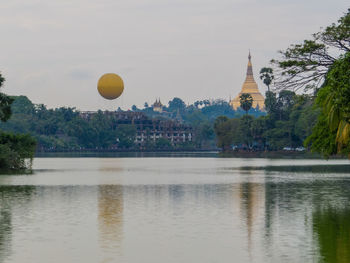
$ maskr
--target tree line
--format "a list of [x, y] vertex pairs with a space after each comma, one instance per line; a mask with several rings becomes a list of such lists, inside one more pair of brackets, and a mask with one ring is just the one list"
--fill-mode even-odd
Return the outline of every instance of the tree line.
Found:
[[[300, 44], [292, 45], [284, 51], [280, 51], [280, 58], [271, 60], [274, 69], [266, 67], [260, 70], [260, 76], [269, 89], [266, 95], [265, 103], [268, 114], [264, 117], [254, 118], [248, 115], [238, 118], [229, 119], [225, 117], [218, 117], [215, 122], [215, 131], [218, 137], [218, 145], [224, 150], [230, 149], [232, 144], [239, 143], [249, 148], [256, 146], [262, 148], [275, 150], [285, 146], [293, 147], [302, 143], [312, 151], [322, 153], [326, 158], [336, 154], [347, 155], [350, 159], [350, 8], [346, 13], [335, 23], [312, 35], [312, 39], [305, 40]], [[241, 96], [241, 107], [248, 109], [251, 104], [249, 95]], [[305, 95], [295, 95], [297, 90], [304, 91]], [[270, 84], [274, 84], [274, 93], [270, 89]]]
[[[99, 110], [88, 119], [82, 118], [80, 112], [74, 108], [66, 107], [51, 109], [42, 104], [34, 104], [25, 96], [18, 96], [10, 99], [13, 101], [10, 108], [13, 113], [10, 119], [6, 122], [0, 123], [0, 128], [5, 131], [18, 133], [29, 134], [35, 138], [37, 142], [37, 149], [43, 151], [67, 151], [90, 150], [114, 150], [117, 144], [120, 149], [128, 149], [139, 150], [134, 143], [136, 132], [135, 126], [131, 125], [120, 125], [116, 127], [116, 117], [112, 114], [106, 114]], [[167, 114], [160, 114], [149, 107], [142, 109], [136, 109], [133, 106], [134, 111], [142, 112], [151, 119], [170, 120], [181, 122], [192, 126], [195, 134], [193, 142], [175, 147], [171, 145], [170, 141], [164, 141], [167, 139], [161, 138], [154, 142], [151, 139], [146, 145], [147, 150], [174, 150], [178, 148], [196, 150], [216, 148], [213, 126], [216, 117], [222, 115], [232, 117], [244, 114], [242, 110], [234, 111], [226, 101], [222, 100], [196, 102], [191, 105], [186, 105], [182, 99], [178, 98], [173, 98], [169, 103], [168, 107], [163, 107]], [[251, 109], [249, 114], [262, 115], [265, 113]]]
[[[173, 98], [164, 108], [165, 114], [155, 112], [147, 102], [141, 110], [134, 105], [131, 110], [144, 112], [151, 118], [172, 119], [192, 125], [195, 131], [195, 141], [193, 147], [197, 149], [208, 149], [217, 146], [225, 150], [231, 149], [233, 145], [247, 149], [278, 150], [288, 147], [307, 146], [313, 151], [321, 152], [325, 157], [335, 154], [350, 154], [350, 9], [338, 21], [312, 36], [312, 39], [291, 46], [280, 53], [280, 58], [271, 61], [274, 68], [263, 68], [260, 72], [260, 77], [268, 88], [265, 101], [267, 113], [251, 108], [252, 98], [245, 94], [241, 99], [241, 108], [236, 111], [232, 109], [227, 101], [221, 100], [210, 101], [206, 100], [197, 101], [188, 106], [179, 98]], [[33, 157], [36, 139], [39, 148], [61, 150], [98, 149], [109, 149], [115, 142], [116, 138], [125, 143], [125, 147], [133, 148], [134, 127], [116, 128], [113, 115], [107, 115], [100, 111], [88, 120], [83, 119], [75, 108], [62, 108], [48, 109], [44, 104], [34, 104], [27, 98], [23, 96], [12, 98], [0, 92], [0, 128], [7, 133], [1, 132], [0, 167], [24, 167], [23, 159]], [[304, 95], [295, 94], [296, 90], [306, 90]], [[154, 147], [165, 145], [165, 141], [156, 143]], [[0, 88], [4, 80], [0, 75]]]
[[[295, 148], [302, 146], [304, 141], [311, 133], [311, 129], [316, 122], [319, 111], [313, 107], [313, 97], [309, 95], [298, 95], [288, 90], [284, 90], [279, 93], [267, 92], [265, 102], [268, 113], [266, 116], [255, 117], [248, 114], [244, 115], [239, 118], [229, 118], [225, 116], [221, 116], [216, 119], [214, 124], [214, 128], [217, 138], [217, 146], [224, 151], [228, 151], [236, 149], [262, 151], [263, 150], [281, 150], [286, 147]], [[241, 96], [241, 101], [242, 107], [246, 107], [247, 102], [245, 96]]]
[[[28, 134], [15, 134], [11, 132], [6, 132], [0, 131], [0, 170], [7, 170], [11, 169], [18, 170], [30, 168], [34, 154], [36, 145], [36, 141]], [[0, 93], [0, 122], [4, 123], [8, 121], [12, 114], [11, 106], [14, 100], [14, 99], [1, 92]], [[5, 79], [0, 73], [0, 89], [5, 81]]]

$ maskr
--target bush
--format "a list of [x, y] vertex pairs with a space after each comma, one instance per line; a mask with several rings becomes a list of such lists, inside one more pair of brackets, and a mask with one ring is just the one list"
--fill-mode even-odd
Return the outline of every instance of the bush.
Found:
[[0, 169], [22, 169], [31, 168], [32, 160], [33, 159], [36, 145], [36, 140], [27, 134], [22, 134], [0, 133]]

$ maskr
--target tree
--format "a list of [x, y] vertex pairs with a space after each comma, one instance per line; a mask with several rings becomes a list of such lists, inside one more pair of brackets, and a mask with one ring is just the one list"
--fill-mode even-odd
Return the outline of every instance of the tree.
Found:
[[270, 92], [270, 86], [272, 82], [273, 78], [274, 80], [273, 70], [272, 68], [264, 67], [260, 70], [260, 78], [267, 87], [268, 88], [268, 92]]
[[[32, 160], [33, 159], [36, 145], [36, 140], [27, 134], [16, 134], [0, 132], [0, 169], [21, 169], [30, 168]], [[11, 116], [11, 104], [13, 103], [14, 99], [10, 97], [5, 94], [0, 92], [0, 120], [5, 123]], [[1, 88], [5, 80], [0, 73], [0, 88]], [[29, 162], [26, 161], [29, 160]]]
[[[271, 68], [263, 67], [260, 71], [260, 79], [263, 80], [264, 84], [267, 86], [268, 90], [266, 93], [266, 98], [268, 98], [268, 96], [270, 100], [270, 98], [271, 97], [267, 95], [270, 94], [270, 86], [272, 82], [273, 78], [274, 80], [273, 69]], [[269, 101], [269, 102], [268, 106], [265, 102], [265, 106], [267, 110], [267, 112], [270, 112], [270, 109], [267, 107], [271, 105], [271, 101]]]
[[323, 31], [313, 34], [313, 40], [306, 40], [301, 44], [292, 45], [284, 51], [280, 51], [282, 58], [279, 60], [274, 60], [270, 61], [276, 66], [277, 75], [275, 85], [279, 89], [289, 89], [296, 90], [302, 88], [317, 88], [321, 87], [325, 79], [327, 73], [335, 61], [343, 54], [350, 51], [350, 9], [348, 9], [347, 13], [339, 19], [337, 24], [326, 27]]
[[179, 110], [180, 112], [184, 110], [186, 107], [186, 105], [182, 99], [176, 97], [174, 98], [168, 103], [169, 105], [168, 109], [170, 112], [174, 112]]
[[[12, 98], [1, 92], [0, 93], [0, 120], [2, 121], [6, 121], [10, 118], [11, 114], [11, 105], [13, 102], [13, 98]], [[4, 76], [3, 78], [0, 72], [0, 88], [1, 88], [5, 80]]]
[[267, 110], [267, 112], [271, 117], [274, 114], [276, 114], [277, 106], [277, 102], [276, 93], [269, 91], [268, 90], [265, 94], [265, 106]]
[[208, 99], [204, 99], [206, 100], [203, 100], [203, 105], [204, 103], [205, 107], [209, 106], [211, 104], [209, 100]]
[[311, 149], [323, 153], [326, 157], [332, 154], [338, 153], [349, 154], [350, 159], [350, 51], [345, 56], [334, 63], [328, 73], [323, 87], [318, 92], [316, 102], [321, 111], [318, 121], [311, 135], [306, 141], [306, 145], [311, 145]]
[[214, 129], [217, 129], [218, 126], [223, 123], [227, 121], [228, 121], [229, 118], [225, 116], [220, 116], [218, 117], [217, 117], [214, 123]]
[[247, 115], [248, 113], [248, 112], [251, 108], [253, 103], [253, 99], [251, 95], [248, 93], [243, 93], [240, 97], [240, 106], [246, 113]]
[[247, 149], [251, 148], [253, 141], [252, 131], [253, 117], [249, 115], [243, 115], [239, 120], [239, 129], [238, 127], [239, 132], [239, 136], [236, 138], [239, 139], [239, 142], [244, 144], [249, 148]]
[[203, 121], [196, 126], [195, 131], [196, 136], [195, 137], [196, 142], [198, 147], [201, 148], [204, 146], [204, 147], [208, 147], [208, 143], [212, 140], [214, 139], [214, 131], [213, 126], [210, 122], [206, 121], [207, 122]]
[[136, 133], [136, 127], [133, 125], [125, 124], [122, 124], [118, 125], [116, 134], [117, 136], [118, 146], [122, 148], [131, 148], [134, 144]]
[[256, 144], [259, 146], [256, 148], [260, 148], [260, 150], [262, 150], [266, 148], [266, 139], [265, 134], [267, 127], [267, 120], [266, 116], [261, 116], [261, 117], [253, 119], [253, 121], [250, 128], [253, 141], [257, 143]]
[[171, 142], [168, 139], [164, 138], [160, 137], [162, 138], [157, 138], [155, 142], [155, 147], [158, 149], [168, 149], [172, 148]]
[[231, 146], [234, 141], [234, 140], [237, 136], [236, 134], [238, 130], [239, 124], [239, 119], [229, 119], [225, 116], [220, 116], [215, 120], [214, 125], [214, 130], [217, 137], [217, 146], [221, 148], [222, 148], [223, 151], [227, 151], [232, 149]]
[[305, 142], [305, 145], [309, 145], [313, 151], [318, 151], [327, 156], [337, 153], [348, 154], [350, 159], [350, 90], [349, 86], [350, 80], [350, 9], [338, 21], [338, 23], [334, 23], [323, 30], [313, 35], [313, 40], [305, 40], [302, 44], [292, 45], [285, 51], [281, 52], [282, 60], [272, 60], [272, 62], [278, 69], [279, 81], [275, 83], [280, 89], [292, 89], [294, 90], [302, 88], [308, 89], [313, 88], [316, 94], [316, 103], [321, 112], [318, 121], [315, 126], [312, 133]]
[[[218, 117], [220, 116], [224, 116], [231, 117], [231, 118], [235, 116], [235, 112], [229, 104], [229, 103], [223, 100], [217, 99], [219, 100], [215, 100], [212, 104], [208, 103], [206, 105], [208, 106], [203, 107], [201, 110], [201, 111], [208, 119], [213, 121], [214, 120]], [[208, 100], [204, 100], [204, 102], [206, 101]]]
[[277, 103], [277, 110], [279, 118], [279, 120], [287, 120], [289, 119], [289, 115], [295, 102], [296, 95], [294, 92], [287, 90], [283, 90], [278, 94]]

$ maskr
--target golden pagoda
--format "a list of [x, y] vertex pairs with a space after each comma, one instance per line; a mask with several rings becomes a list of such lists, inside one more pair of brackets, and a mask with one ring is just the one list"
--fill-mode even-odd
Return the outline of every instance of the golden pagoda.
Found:
[[160, 97], [158, 101], [157, 98], [155, 102], [152, 106], [153, 107], [153, 111], [161, 113], [163, 112], [163, 106], [160, 100]]
[[252, 108], [257, 108], [264, 111], [265, 107], [264, 102], [265, 100], [263, 96], [259, 91], [258, 86], [254, 79], [253, 74], [250, 51], [249, 53], [246, 78], [242, 86], [241, 92], [232, 100], [229, 103], [234, 110], [238, 110], [236, 109], [240, 107], [240, 97], [243, 93], [247, 93], [251, 95], [253, 99], [253, 103]]

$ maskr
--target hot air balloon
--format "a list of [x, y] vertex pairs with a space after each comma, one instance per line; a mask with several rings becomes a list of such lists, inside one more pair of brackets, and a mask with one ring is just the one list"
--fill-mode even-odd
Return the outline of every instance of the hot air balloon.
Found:
[[103, 98], [111, 100], [118, 98], [122, 93], [124, 89], [124, 85], [123, 81], [119, 75], [112, 73], [108, 73], [103, 75], [102, 75], [99, 80], [97, 86], [98, 91]]

